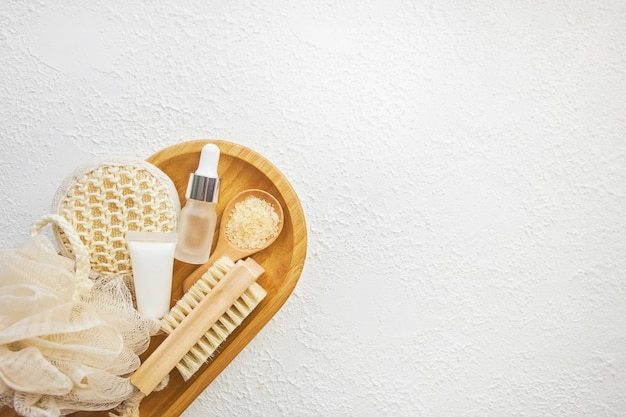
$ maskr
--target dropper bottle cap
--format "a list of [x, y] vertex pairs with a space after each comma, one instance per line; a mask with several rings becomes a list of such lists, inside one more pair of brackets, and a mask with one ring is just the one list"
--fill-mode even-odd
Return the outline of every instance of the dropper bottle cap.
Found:
[[219, 148], [214, 144], [207, 144], [203, 146], [198, 167], [195, 173], [190, 174], [188, 185], [186, 192], [186, 198], [206, 202], [217, 203], [219, 188], [219, 180], [217, 170], [220, 154]]

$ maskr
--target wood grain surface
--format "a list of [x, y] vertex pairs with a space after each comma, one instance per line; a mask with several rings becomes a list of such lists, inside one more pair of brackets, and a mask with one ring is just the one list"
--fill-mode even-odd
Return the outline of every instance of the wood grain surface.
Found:
[[[307, 247], [307, 233], [304, 215], [298, 196], [284, 175], [268, 160], [253, 150], [234, 143], [217, 140], [195, 140], [174, 145], [156, 153], [147, 159], [166, 173], [177, 187], [182, 207], [185, 203], [185, 193], [190, 173], [196, 170], [202, 147], [207, 143], [216, 143], [221, 153], [218, 171], [221, 181], [217, 207], [218, 225], [226, 203], [239, 192], [251, 188], [262, 189], [274, 195], [282, 206], [285, 213], [285, 220], [282, 233], [270, 247], [252, 256], [266, 271], [257, 281], [267, 292], [266, 297], [218, 349], [214, 357], [206, 364], [188, 381], [184, 382], [176, 370], [171, 371], [169, 385], [162, 391], [154, 392], [143, 400], [140, 409], [141, 417], [154, 417], [158, 416], [173, 417], [179, 416], [195, 399], [225, 368], [268, 322], [282, 306], [293, 291], [303, 269]], [[172, 305], [183, 295], [182, 284], [185, 278], [199, 266], [175, 261], [172, 294]], [[163, 334], [152, 337], [151, 346], [141, 358], [145, 359], [164, 339]], [[107, 412], [80, 412], [72, 415], [83, 417], [106, 417]], [[12, 417], [18, 415], [6, 407], [0, 410], [0, 417]]]

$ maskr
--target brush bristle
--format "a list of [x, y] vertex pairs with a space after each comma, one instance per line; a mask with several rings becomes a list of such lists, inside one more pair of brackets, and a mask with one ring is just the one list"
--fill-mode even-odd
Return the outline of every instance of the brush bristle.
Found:
[[[180, 361], [176, 366], [184, 380], [187, 381], [213, 354], [219, 346], [252, 311], [263, 299], [266, 295], [266, 291], [257, 283], [253, 283], [217, 321]], [[217, 260], [214, 264], [185, 294], [161, 321], [161, 329], [167, 334], [171, 333], [200, 302], [235, 265], [231, 259], [225, 256]]]
[[184, 380], [187, 381], [204, 363], [208, 361], [219, 346], [233, 332], [264, 298], [267, 293], [259, 284], [253, 283], [244, 293], [220, 318], [202, 338], [194, 346], [176, 366]]

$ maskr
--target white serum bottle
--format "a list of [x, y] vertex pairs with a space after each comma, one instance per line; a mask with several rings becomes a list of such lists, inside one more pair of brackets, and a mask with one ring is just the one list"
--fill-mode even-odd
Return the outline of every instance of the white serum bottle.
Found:
[[219, 148], [214, 144], [206, 144], [202, 149], [199, 163], [196, 172], [191, 174], [189, 180], [186, 192], [186, 204], [181, 210], [177, 225], [178, 239], [174, 257], [180, 261], [192, 264], [203, 264], [208, 261], [214, 236], [217, 218], [216, 211], [219, 189], [219, 181], [217, 170], [220, 154]]

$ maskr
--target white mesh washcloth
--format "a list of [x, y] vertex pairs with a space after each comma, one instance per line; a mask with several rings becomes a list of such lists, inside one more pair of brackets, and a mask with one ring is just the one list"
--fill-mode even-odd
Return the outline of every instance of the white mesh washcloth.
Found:
[[[64, 181], [56, 193], [53, 203], [52, 211], [62, 216], [73, 226], [89, 253], [91, 269], [94, 273], [105, 275], [116, 274], [129, 274], [132, 270], [129, 252], [125, 240], [126, 231], [172, 232], [176, 230], [176, 220], [181, 208], [177, 191], [171, 179], [157, 167], [143, 160], [125, 160], [113, 161], [109, 160], [78, 169]], [[68, 256], [72, 255], [68, 241], [59, 228], [55, 228], [55, 235], [62, 254]]]

